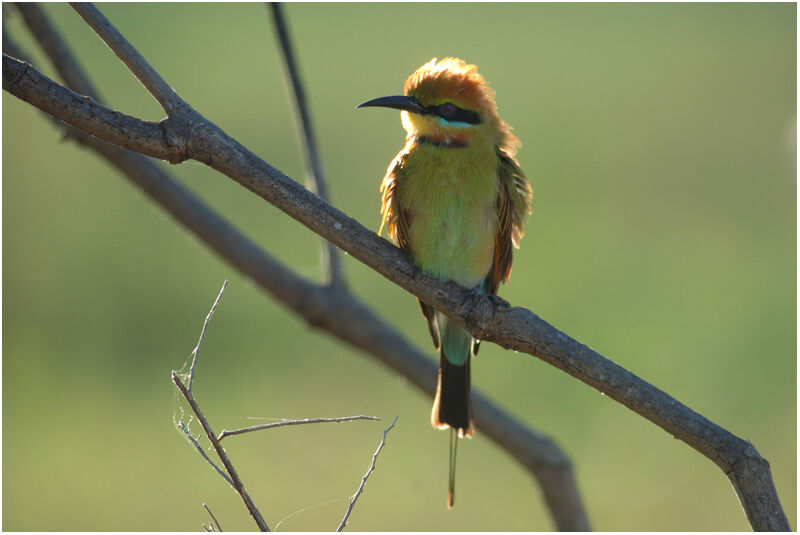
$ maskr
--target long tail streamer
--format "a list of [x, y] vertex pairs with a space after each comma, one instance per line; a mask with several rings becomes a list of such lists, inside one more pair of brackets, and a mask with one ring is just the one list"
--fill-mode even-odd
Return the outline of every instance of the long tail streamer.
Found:
[[455, 475], [458, 435], [452, 427], [450, 429], [449, 466], [449, 484], [447, 504], [448, 510], [454, 507], [454, 497]]

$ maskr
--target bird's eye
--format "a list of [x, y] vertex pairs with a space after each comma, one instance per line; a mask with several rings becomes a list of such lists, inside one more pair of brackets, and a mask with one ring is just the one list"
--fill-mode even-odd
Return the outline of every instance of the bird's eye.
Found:
[[457, 108], [454, 104], [449, 102], [446, 102], [438, 106], [438, 111], [440, 116], [444, 118], [452, 117], [456, 113]]

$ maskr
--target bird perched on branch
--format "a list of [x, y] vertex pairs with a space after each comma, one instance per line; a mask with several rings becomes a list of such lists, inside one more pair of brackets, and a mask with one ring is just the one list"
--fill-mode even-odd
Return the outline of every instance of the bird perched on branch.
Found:
[[[474, 66], [457, 58], [433, 59], [419, 68], [406, 80], [403, 95], [383, 97], [368, 101], [357, 107], [379, 106], [401, 110], [402, 123], [407, 133], [406, 144], [389, 166], [382, 184], [381, 231], [386, 224], [389, 237], [408, 254], [422, 271], [443, 280], [452, 280], [480, 292], [494, 294], [511, 273], [513, 246], [518, 248], [532, 199], [532, 190], [515, 157], [519, 143], [508, 124], [499, 118], [492, 90]], [[455, 458], [458, 437], [472, 437], [475, 429], [470, 398], [470, 358], [478, 353], [479, 341], [449, 317], [420, 301], [434, 344], [440, 355], [438, 383], [431, 419], [434, 428], [451, 428], [448, 507], [453, 507]]]

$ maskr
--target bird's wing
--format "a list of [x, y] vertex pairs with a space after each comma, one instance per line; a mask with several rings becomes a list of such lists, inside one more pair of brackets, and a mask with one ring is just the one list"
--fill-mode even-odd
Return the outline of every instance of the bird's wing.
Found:
[[379, 235], [386, 224], [388, 237], [401, 249], [409, 253], [408, 231], [409, 225], [408, 216], [398, 203], [396, 197], [398, 183], [402, 181], [403, 167], [407, 153], [403, 151], [397, 155], [390, 165], [382, 182], [380, 190], [382, 194], [381, 217], [381, 227], [378, 231]]
[[519, 249], [519, 241], [524, 233], [525, 220], [531, 212], [530, 205], [533, 193], [530, 185], [515, 158], [502, 149], [498, 149], [498, 177], [500, 184], [500, 189], [498, 199], [498, 228], [495, 241], [495, 248], [493, 266], [486, 278], [484, 286], [487, 292], [495, 294], [501, 282], [505, 283], [510, 276], [513, 258], [513, 251], [512, 246]]
[[[403, 151], [392, 161], [389, 167], [381, 185], [382, 200], [381, 211], [382, 216], [380, 233], [386, 224], [388, 237], [402, 250], [408, 254], [411, 254], [408, 236], [410, 222], [407, 214], [398, 203], [396, 197], [398, 184], [402, 182], [403, 166], [407, 152]], [[428, 323], [429, 329], [434, 345], [438, 351], [440, 345], [440, 339], [438, 326], [433, 307], [417, 299]]]

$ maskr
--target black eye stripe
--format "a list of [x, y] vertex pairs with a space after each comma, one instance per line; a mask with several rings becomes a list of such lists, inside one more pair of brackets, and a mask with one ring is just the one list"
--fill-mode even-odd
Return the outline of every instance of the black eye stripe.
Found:
[[453, 105], [456, 111], [445, 117], [440, 111], [439, 106], [431, 106], [426, 108], [429, 114], [435, 115], [441, 117], [447, 121], [452, 122], [460, 122], [470, 124], [480, 124], [481, 120], [479, 115], [477, 112], [463, 109], [457, 106]]

